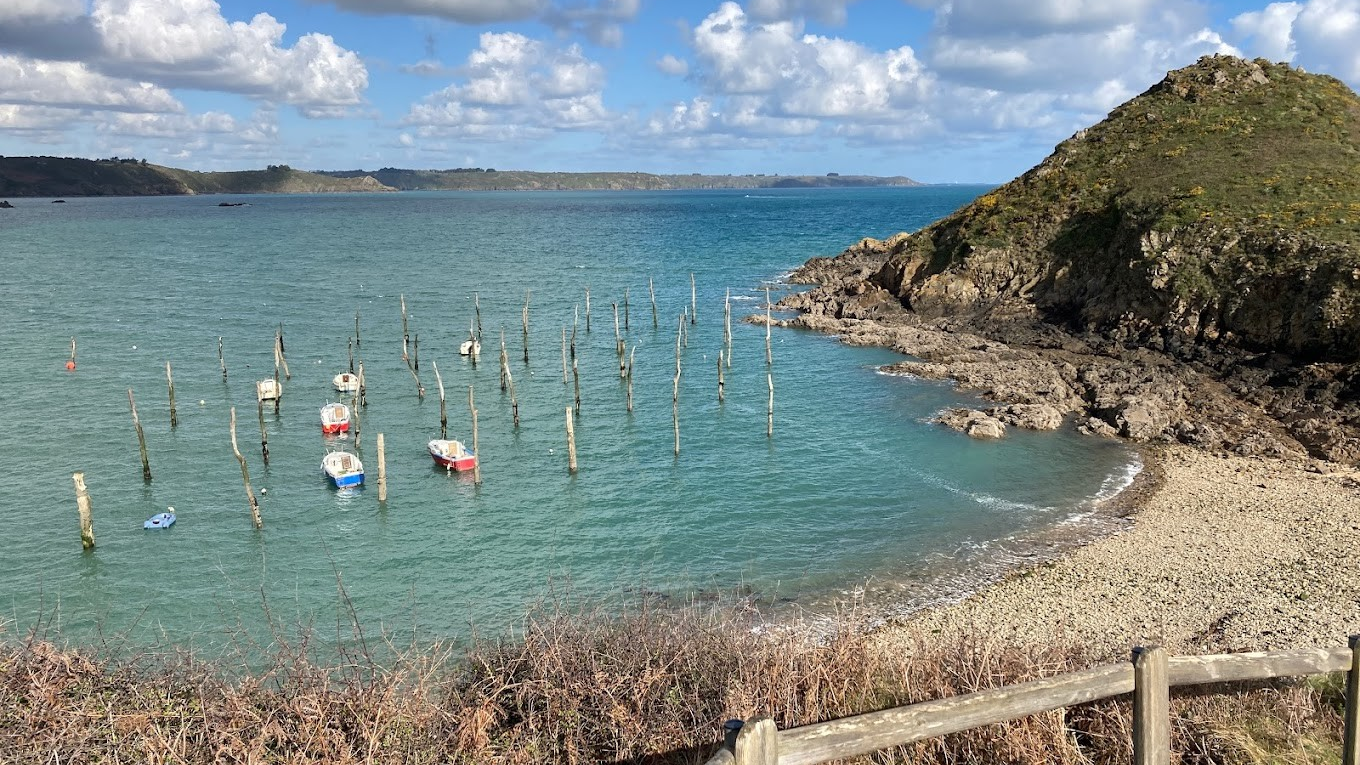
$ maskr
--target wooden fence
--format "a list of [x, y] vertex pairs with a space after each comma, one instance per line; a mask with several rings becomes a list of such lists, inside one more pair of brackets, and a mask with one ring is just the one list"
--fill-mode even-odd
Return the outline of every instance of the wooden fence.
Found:
[[1170, 758], [1169, 687], [1347, 672], [1343, 765], [1360, 765], [1360, 636], [1351, 636], [1347, 649], [1310, 649], [1169, 658], [1161, 647], [1136, 648], [1130, 661], [944, 699], [920, 703], [779, 731], [768, 716], [727, 722], [723, 746], [706, 765], [810, 765], [870, 754], [875, 751], [1133, 692], [1133, 745], [1135, 765], [1168, 765]]

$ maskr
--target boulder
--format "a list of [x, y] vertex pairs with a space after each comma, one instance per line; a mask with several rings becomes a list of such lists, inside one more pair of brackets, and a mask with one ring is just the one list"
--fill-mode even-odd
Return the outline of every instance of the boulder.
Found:
[[1170, 422], [1170, 417], [1162, 403], [1156, 400], [1139, 396], [1128, 396], [1121, 401], [1114, 414], [1114, 425], [1118, 428], [1119, 434], [1137, 442], [1147, 442], [1161, 438]]
[[960, 408], [946, 411], [936, 417], [934, 421], [978, 439], [998, 439], [1004, 437], [1006, 425], [1002, 421], [982, 411]]
[[1044, 404], [1013, 404], [1005, 407], [998, 407], [988, 410], [988, 414], [998, 419], [1006, 424], [1025, 429], [1046, 431], [1059, 429], [1063, 422], [1063, 414], [1057, 408]]

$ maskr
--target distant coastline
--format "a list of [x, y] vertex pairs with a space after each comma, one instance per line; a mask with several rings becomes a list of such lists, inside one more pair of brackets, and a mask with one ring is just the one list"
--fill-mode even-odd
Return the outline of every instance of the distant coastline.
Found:
[[905, 176], [821, 175], [748, 174], [744, 175], [681, 174], [667, 175], [637, 172], [566, 173], [472, 168], [425, 170], [382, 168], [378, 170], [304, 171], [285, 165], [271, 165], [260, 171], [204, 172], [154, 165], [142, 159], [113, 157], [99, 160], [53, 157], [0, 157], [0, 197], [148, 196], [222, 194], [382, 192], [421, 190], [509, 191], [566, 190], [641, 190], [902, 187], [926, 185]]

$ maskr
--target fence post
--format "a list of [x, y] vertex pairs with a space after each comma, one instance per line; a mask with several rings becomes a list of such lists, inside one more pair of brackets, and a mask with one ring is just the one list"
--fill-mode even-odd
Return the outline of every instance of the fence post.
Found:
[[1347, 674], [1346, 701], [1344, 715], [1343, 765], [1360, 765], [1360, 635], [1351, 635], [1348, 644], [1352, 652], [1351, 668]]
[[1133, 731], [1134, 765], [1170, 765], [1170, 722], [1168, 668], [1167, 655], [1161, 646], [1136, 647], [1131, 655], [1134, 669]]
[[734, 761], [736, 765], [778, 765], [779, 758], [778, 749], [778, 732], [772, 719], [766, 716], [748, 719], [736, 736], [734, 751]]

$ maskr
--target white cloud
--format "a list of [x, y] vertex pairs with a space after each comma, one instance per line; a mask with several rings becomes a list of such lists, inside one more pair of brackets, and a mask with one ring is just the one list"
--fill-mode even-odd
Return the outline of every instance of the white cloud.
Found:
[[11, 104], [0, 104], [0, 129], [10, 131], [56, 131], [65, 127], [80, 116], [80, 112], [76, 110], [38, 106]]
[[1360, 0], [1307, 0], [1295, 21], [1293, 33], [1298, 51], [1298, 63], [1313, 71], [1327, 71], [1354, 84], [1360, 83]]
[[0, 7], [0, 24], [19, 23], [49, 23], [72, 20], [84, 15], [85, 7], [85, 0], [6, 0]]
[[141, 112], [180, 112], [183, 107], [168, 91], [148, 83], [112, 78], [94, 71], [81, 63], [42, 61], [0, 54], [0, 103], [66, 107], [82, 107]]
[[471, 53], [464, 68], [466, 80], [432, 94], [411, 108], [403, 122], [421, 128], [421, 135], [452, 135], [472, 139], [497, 139], [516, 140], [545, 137], [555, 131], [603, 127], [610, 116], [603, 103], [604, 68], [584, 57], [578, 45], [560, 49], [516, 33], [483, 33], [478, 49]]
[[1237, 38], [1244, 41], [1256, 55], [1275, 61], [1287, 62], [1293, 60], [1295, 53], [1292, 37], [1292, 27], [1302, 8], [1297, 2], [1277, 2], [1266, 6], [1263, 10], [1244, 13], [1231, 19], [1230, 23]]
[[811, 17], [828, 24], [844, 24], [847, 17], [847, 7], [856, 0], [747, 0], [746, 10], [754, 18], [764, 21], [788, 20], [803, 17]]
[[670, 54], [666, 54], [656, 61], [656, 66], [659, 71], [669, 75], [682, 77], [688, 74], [689, 70], [689, 66], [688, 62], [675, 56]]
[[560, 35], [581, 34], [597, 45], [609, 47], [621, 47], [623, 40], [622, 23], [632, 21], [640, 9], [640, 0], [595, 0], [594, 4], [586, 5], [575, 3], [551, 6], [543, 13], [542, 20]]
[[100, 67], [111, 73], [152, 80], [163, 85], [242, 93], [305, 107], [345, 106], [358, 104], [367, 85], [367, 71], [357, 55], [338, 46], [329, 35], [304, 34], [291, 49], [280, 45], [286, 27], [268, 14], [258, 14], [249, 22], [227, 22], [215, 0], [95, 0], [92, 18], [104, 46]]
[[1062, 32], [1094, 32], [1137, 21], [1157, 4], [1157, 0], [1036, 0], [953, 0], [939, 9], [937, 21], [945, 34], [990, 35], [999, 33], [1015, 36], [1031, 36]]

